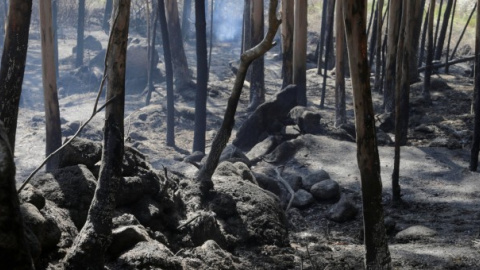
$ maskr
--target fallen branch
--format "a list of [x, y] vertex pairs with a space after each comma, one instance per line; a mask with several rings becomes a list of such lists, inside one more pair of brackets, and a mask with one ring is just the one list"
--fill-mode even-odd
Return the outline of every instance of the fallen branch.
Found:
[[289, 202], [285, 211], [288, 211], [291, 206], [292, 203], [295, 197], [295, 193], [291, 186], [290, 186], [288, 182], [286, 182], [281, 175], [281, 173], [279, 169], [281, 167], [277, 167], [276, 169], [275, 167], [275, 171], [277, 175], [277, 176], [279, 179], [285, 186], [290, 193], [291, 194], [291, 198], [290, 198]]
[[[433, 68], [435, 69], [439, 68], [444, 67], [447, 65], [451, 65], [455, 64], [462, 63], [475, 60], [475, 56], [471, 56], [469, 57], [461, 58], [454, 60], [450, 61], [447, 63], [439, 63], [433, 64]], [[423, 66], [417, 69], [419, 70], [417, 71], [422, 72], [426, 70], [426, 66]]]

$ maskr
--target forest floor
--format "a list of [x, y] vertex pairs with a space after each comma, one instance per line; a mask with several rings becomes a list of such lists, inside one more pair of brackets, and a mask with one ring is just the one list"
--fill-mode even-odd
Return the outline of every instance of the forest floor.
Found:
[[[436, 85], [432, 92], [433, 105], [429, 106], [422, 102], [419, 88], [412, 87], [411, 126], [408, 145], [402, 148], [402, 157], [400, 174], [404, 205], [392, 207], [390, 196], [393, 161], [393, 146], [380, 146], [381, 172], [384, 190], [384, 207], [386, 216], [395, 220], [395, 233], [414, 225], [422, 225], [434, 230], [437, 234], [403, 242], [391, 234], [389, 244], [394, 269], [480, 269], [480, 174], [468, 170], [469, 146], [473, 124], [470, 107], [474, 79], [463, 75], [468, 66], [451, 67], [451, 75], [435, 75]], [[361, 238], [362, 223], [361, 212], [352, 222], [336, 223], [326, 219], [327, 204], [316, 203], [306, 209], [294, 210], [297, 214], [290, 230], [291, 249], [281, 251], [264, 248], [258, 251], [266, 257], [289, 253], [295, 260], [295, 269], [360, 269], [363, 263], [364, 247]], [[125, 122], [126, 136], [131, 138], [127, 144], [132, 145], [148, 156], [154, 167], [171, 166], [191, 151], [193, 138], [193, 125], [194, 99], [176, 92], [176, 147], [166, 147], [166, 93], [164, 82], [155, 85], [157, 92], [153, 94], [152, 105], [144, 106], [144, 95], [127, 93]], [[15, 156], [17, 168], [17, 181], [21, 182], [41, 161], [44, 151], [45, 133], [44, 128], [40, 44], [38, 36], [31, 34], [23, 92]], [[326, 170], [341, 185], [343, 193], [351, 193], [358, 207], [361, 208], [360, 183], [356, 159], [356, 144], [322, 137], [323, 144], [316, 144], [307, 152], [309, 162]], [[227, 62], [239, 60], [240, 48], [228, 43], [216, 43], [213, 50], [209, 86], [207, 132], [207, 153], [211, 142], [222, 121], [225, 108], [233, 85], [234, 77]], [[98, 85], [86, 92], [60, 95], [60, 113], [65, 122], [84, 121], [91, 115]], [[276, 55], [279, 50], [278, 46], [266, 55], [265, 87], [268, 101], [281, 89], [281, 62]], [[320, 110], [322, 126], [334, 126], [334, 76], [328, 76], [325, 109]], [[316, 74], [316, 68], [307, 71], [308, 105], [318, 108], [323, 77]], [[248, 115], [248, 88], [245, 86], [237, 112], [236, 125], [232, 136]], [[60, 60], [71, 57], [71, 49], [75, 44], [73, 37], [67, 36], [59, 41]], [[87, 132], [100, 141], [103, 122], [103, 112], [92, 120]], [[195, 65], [196, 61], [194, 43], [188, 43], [185, 47], [192, 75], [196, 74]], [[353, 123], [352, 97], [350, 84], [347, 79], [347, 114], [349, 122]], [[141, 124], [138, 116], [144, 113], [157, 116], [156, 123]], [[87, 33], [94, 36], [106, 47], [107, 36], [100, 30]], [[373, 93], [375, 108], [379, 113], [381, 106], [381, 94]], [[60, 77], [69, 73], [71, 66], [64, 64], [60, 66]], [[246, 260], [256, 251], [234, 254]], [[257, 257], [253, 265], [262, 270], [263, 262]], [[97, 138], [91, 134], [101, 134]], [[159, 67], [164, 71], [162, 62]]]

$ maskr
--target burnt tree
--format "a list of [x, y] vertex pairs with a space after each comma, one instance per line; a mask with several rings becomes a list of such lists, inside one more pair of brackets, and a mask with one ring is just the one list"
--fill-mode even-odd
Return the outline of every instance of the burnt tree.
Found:
[[[265, 102], [265, 93], [264, 70], [264, 59], [263, 55], [253, 61], [251, 68], [250, 91], [250, 102], [247, 110], [254, 111], [259, 105]], [[262, 41], [264, 33], [264, 8], [263, 1], [252, 1], [251, 6], [251, 28], [250, 30], [252, 47], [256, 46]]]
[[430, 91], [431, 77], [433, 70], [433, 57], [434, 51], [433, 28], [433, 16], [435, 9], [435, 0], [431, 0], [430, 2], [427, 34], [427, 53], [426, 66], [424, 78], [423, 97], [427, 103], [430, 103]]
[[[478, 164], [478, 160], [480, 148], [480, 89], [480, 28], [480, 11], [477, 11], [476, 29], [475, 50], [475, 57], [476, 55], [475, 64], [475, 75], [474, 98], [474, 113], [475, 117], [474, 124], [474, 128], [473, 143], [471, 149], [471, 156], [469, 169], [472, 171], [477, 171]], [[477, 0], [477, 5], [480, 5], [480, 0]]]
[[[442, 55], [445, 40], [448, 26], [450, 17], [452, 12], [453, 2], [453, 0], [447, 0], [447, 2], [445, 10], [443, 17], [443, 21], [441, 27], [439, 36], [437, 40], [437, 45], [436, 43], [435, 49], [434, 60], [440, 60]], [[439, 25], [437, 25], [438, 29]], [[447, 54], [448, 56], [448, 51]]]
[[106, 98], [113, 101], [107, 104], [105, 111], [104, 139], [102, 151], [102, 162], [95, 192], [88, 214], [86, 222], [74, 241], [73, 245], [66, 255], [64, 261], [64, 269], [103, 269], [105, 260], [104, 253], [110, 243], [113, 213], [116, 206], [115, 195], [119, 187], [122, 176], [122, 164], [124, 152], [124, 115], [125, 93], [125, 70], [130, 8], [130, 0], [119, 0], [114, 2], [113, 14], [115, 19], [112, 25], [110, 42], [106, 57], [106, 75], [108, 80]]
[[282, 89], [289, 85], [293, 83], [293, 68], [292, 64], [293, 60], [293, 41], [294, 5], [294, 1], [288, 0], [282, 0], [282, 23], [281, 27], [282, 41], [282, 79], [283, 77]]
[[293, 49], [293, 83], [297, 85], [298, 89], [297, 96], [297, 103], [302, 106], [307, 106], [306, 71], [306, 61], [307, 39], [307, 0], [299, 0], [295, 1], [294, 12], [294, 26]]
[[395, 79], [396, 65], [397, 51], [398, 39], [400, 27], [402, 6], [402, 1], [398, 0], [392, 0], [389, 7], [388, 24], [387, 46], [386, 61], [385, 78], [384, 87], [384, 106], [385, 112], [389, 113], [393, 113], [395, 108]]
[[346, 115], [346, 104], [345, 81], [345, 53], [345, 32], [343, 18], [343, 1], [338, 1], [336, 8], [335, 15], [336, 37], [336, 57], [335, 90], [335, 126], [339, 127], [338, 126], [347, 122]]
[[77, 41], [76, 52], [76, 56], [75, 67], [79, 67], [83, 65], [84, 51], [84, 30], [85, 24], [84, 26], [85, 20], [85, 0], [79, 0], [77, 30]]
[[366, 15], [367, 1], [349, 0], [344, 2], [343, 12], [344, 16], [350, 71], [352, 83], [354, 101], [357, 150], [357, 161], [361, 176], [364, 229], [364, 241], [366, 250], [365, 263], [366, 269], [391, 269], [391, 260], [384, 223], [382, 200], [382, 185], [380, 173], [380, 163], [377, 145], [373, 105], [370, 87], [370, 76], [367, 55]]

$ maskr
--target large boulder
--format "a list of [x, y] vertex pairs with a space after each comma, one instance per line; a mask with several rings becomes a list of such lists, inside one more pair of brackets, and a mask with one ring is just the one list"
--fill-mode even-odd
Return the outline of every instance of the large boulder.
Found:
[[137, 243], [133, 248], [124, 252], [113, 262], [108, 264], [108, 269], [114, 270], [135, 269], [159, 269], [180, 270], [182, 269], [180, 261], [166, 246], [156, 241], [143, 241]]
[[41, 210], [45, 205], [45, 199], [42, 192], [34, 187], [30, 184], [26, 184], [23, 190], [19, 193], [19, 198], [20, 202], [33, 204], [38, 210]]
[[208, 240], [202, 245], [197, 247], [191, 251], [186, 252], [183, 256], [187, 257], [182, 260], [182, 265], [183, 269], [215, 269], [220, 270], [243, 269], [239, 264], [239, 260], [232, 255], [221, 248], [216, 242], [212, 240]]
[[321, 132], [321, 128], [320, 123], [321, 117], [320, 113], [315, 111], [311, 108], [307, 108], [303, 106], [296, 106], [290, 111], [288, 115], [291, 120], [299, 127], [301, 133], [306, 134], [306, 133], [317, 134]]
[[[78, 233], [78, 229], [73, 222], [67, 210], [58, 207], [51, 201], [47, 200], [45, 206], [41, 211], [42, 215], [44, 216], [47, 221], [47, 227], [46, 234], [56, 234], [55, 229], [56, 227], [60, 232], [60, 236], [59, 240], [56, 244], [60, 251], [61, 252], [65, 252], [72, 245], [74, 240]], [[55, 225], [49, 226], [50, 223], [54, 223]], [[45, 243], [47, 247], [48, 247], [48, 243]]]
[[61, 150], [60, 155], [60, 162], [59, 166], [62, 168], [70, 166], [74, 166], [80, 164], [87, 166], [90, 171], [94, 170], [96, 164], [101, 158], [102, 151], [102, 147], [101, 143], [92, 141], [92, 140], [76, 137], [67, 145]]
[[234, 164], [228, 162], [224, 162], [219, 165], [217, 171], [221, 172], [230, 171], [230, 175], [219, 174], [216, 172], [212, 178], [215, 188], [215, 192], [214, 196], [224, 196], [223, 200], [212, 200], [212, 210], [225, 208], [214, 204], [220, 204], [227, 202], [231, 209], [228, 216], [224, 218], [223, 229], [235, 239], [233, 244], [276, 245], [284, 246], [288, 244], [288, 235], [285, 214], [277, 197], [245, 179], [238, 173]]
[[259, 106], [242, 125], [238, 131], [233, 144], [244, 151], [248, 151], [259, 142], [268, 137], [268, 135], [280, 133], [284, 125], [283, 122], [285, 122], [288, 114], [293, 107], [297, 105], [296, 99], [297, 87], [293, 85], [290, 85], [277, 94], [273, 101], [268, 101]]
[[132, 225], [128, 226], [122, 227], [112, 230], [112, 240], [109, 247], [107, 252], [112, 256], [117, 256], [123, 252], [135, 246], [137, 243], [151, 240], [145, 228], [141, 225]]
[[86, 220], [88, 212], [94, 193], [96, 186], [96, 180], [92, 173], [88, 169], [85, 165], [77, 165], [56, 170], [53, 172], [40, 175], [31, 180], [31, 184], [43, 192], [45, 198], [53, 202], [61, 208], [67, 209], [77, 228], [81, 229]]

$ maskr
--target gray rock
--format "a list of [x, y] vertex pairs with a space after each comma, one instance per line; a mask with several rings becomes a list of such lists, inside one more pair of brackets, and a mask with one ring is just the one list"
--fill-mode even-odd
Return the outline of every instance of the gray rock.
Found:
[[303, 141], [300, 139], [294, 139], [287, 141], [283, 142], [275, 148], [272, 152], [265, 156], [265, 160], [270, 163], [275, 164], [280, 164], [285, 163], [291, 159], [297, 153], [298, 149], [299, 149], [304, 146]]
[[87, 168], [85, 165], [78, 165], [59, 169], [51, 173], [46, 173], [33, 178], [31, 184], [35, 187], [42, 191], [46, 199], [50, 200], [60, 207], [68, 210], [77, 228], [82, 228], [85, 222], [90, 204], [93, 197], [96, 186], [96, 180], [92, 173]]
[[148, 223], [154, 219], [162, 217], [162, 211], [163, 207], [161, 204], [154, 200], [149, 196], [145, 196], [134, 204], [126, 207], [126, 212], [134, 215], [138, 220], [141, 224], [148, 225]]
[[190, 163], [200, 163], [205, 156], [205, 154], [203, 152], [197, 151], [185, 157], [183, 161]]
[[282, 177], [284, 178], [284, 179], [290, 186], [294, 191], [297, 191], [302, 188], [302, 177], [297, 175], [286, 175]]
[[117, 259], [117, 260], [107, 265], [109, 269], [113, 270], [134, 269], [159, 269], [180, 270], [182, 269], [180, 261], [166, 246], [156, 241], [150, 241], [146, 242], [139, 242], [131, 249], [121, 254]]
[[[226, 248], [227, 246], [227, 242], [217, 221], [214, 212], [202, 212], [204, 211], [195, 213], [198, 217], [192, 222], [186, 226], [189, 233], [188, 233], [194, 246], [199, 246], [203, 243], [208, 240], [213, 240], [217, 243]], [[217, 200], [213, 205], [218, 202]], [[235, 206], [232, 207], [235, 209]]]
[[107, 252], [114, 257], [116, 257], [121, 253], [133, 247], [138, 243], [143, 241], [147, 241], [151, 240], [146, 230], [143, 226], [139, 225], [132, 225], [128, 226], [122, 227], [112, 230], [112, 240]]
[[289, 112], [289, 118], [300, 128], [300, 133], [305, 134], [309, 133], [310, 134], [318, 134], [321, 132], [321, 128], [320, 124], [321, 116], [319, 112], [312, 111], [313, 109], [301, 106], [297, 106]]
[[24, 203], [20, 205], [20, 211], [21, 213], [26, 226], [33, 232], [37, 239], [42, 239], [46, 228], [46, 220], [40, 212], [33, 204], [28, 203]]
[[45, 206], [45, 199], [42, 192], [39, 190], [35, 188], [30, 184], [26, 184], [23, 190], [19, 193], [19, 199], [21, 203], [30, 203], [34, 205], [35, 205], [39, 211], [40, 210]]
[[353, 201], [350, 197], [346, 195], [342, 195], [342, 196], [339, 202], [338, 202], [329, 209], [327, 217], [331, 220], [342, 223], [348, 221], [353, 220], [358, 212], [358, 210]]
[[33, 260], [37, 260], [40, 256], [42, 252], [42, 249], [41, 244], [36, 235], [32, 232], [30, 228], [26, 227], [24, 231], [25, 231], [25, 237], [27, 244], [27, 245], [30, 250], [30, 254]]
[[91, 35], [88, 35], [84, 40], [84, 49], [86, 49], [96, 51], [101, 51], [102, 49], [102, 45], [100, 41]]
[[233, 163], [238, 162], [242, 162], [246, 164], [249, 168], [251, 165], [250, 161], [248, 158], [243, 152], [232, 144], [230, 144], [226, 146], [221, 155], [220, 158], [219, 162], [228, 161]]
[[[46, 234], [50, 234], [54, 235], [51, 238], [47, 236], [45, 237], [50, 239], [54, 238], [56, 234], [60, 233], [60, 237], [57, 246], [60, 249], [64, 251], [72, 245], [74, 238], [78, 235], [78, 230], [71, 218], [67, 210], [59, 208], [51, 201], [47, 200], [45, 207], [41, 211], [41, 212], [47, 221], [47, 227]], [[57, 226], [48, 226], [52, 221]], [[49, 246], [49, 243], [44, 245]], [[58, 228], [59, 232], [55, 230]]]
[[252, 171], [248, 168], [246, 164], [242, 162], [236, 162], [233, 164], [237, 169], [238, 174], [242, 177], [242, 179], [250, 182], [253, 184], [259, 185]]
[[260, 142], [255, 145], [246, 155], [252, 162], [256, 162], [261, 160], [262, 156], [263, 157], [272, 151], [277, 147], [280, 142], [280, 139], [276, 136], [268, 136], [267, 138]]
[[437, 234], [437, 232], [425, 226], [419, 225], [415, 225], [403, 230], [399, 232], [395, 235], [395, 239], [399, 242], [406, 242], [425, 239], [431, 238]]
[[123, 176], [137, 176], [145, 174], [152, 170], [151, 166], [147, 160], [146, 156], [134, 148], [126, 146], [125, 149], [123, 163]]
[[377, 127], [385, 132], [390, 132], [394, 131], [395, 125], [395, 120], [392, 113], [381, 113], [383, 114], [379, 114], [375, 115], [376, 125]]
[[281, 123], [285, 120], [289, 112], [296, 104], [296, 97], [297, 87], [293, 85], [290, 85], [278, 93], [272, 101], [268, 101], [259, 106], [242, 125], [239, 129], [235, 138], [233, 144], [243, 150], [248, 151], [259, 142], [270, 135], [280, 132], [283, 126]]
[[256, 173], [254, 172], [255, 177], [259, 186], [266, 190], [271, 192], [279, 197], [281, 201], [286, 200], [288, 195], [288, 192], [285, 187], [282, 186], [284, 185], [274, 178], [267, 175], [263, 173]]
[[330, 179], [330, 177], [328, 173], [324, 170], [322, 169], [318, 171], [310, 174], [303, 178], [302, 180], [303, 188], [308, 191], [312, 188], [313, 184], [314, 186], [315, 184], [325, 180]]
[[239, 260], [235, 258], [232, 254], [224, 250], [213, 240], [207, 240], [204, 244], [200, 246], [195, 248], [191, 253], [186, 254], [187, 257], [182, 260], [182, 265], [183, 269], [216, 269], [221, 270], [240, 269], [237, 263]]
[[296, 125], [286, 125], [288, 126], [284, 126], [282, 130], [282, 135], [288, 139], [292, 139], [297, 137], [301, 135], [301, 131], [299, 127]]
[[314, 184], [310, 190], [311, 194], [315, 197], [315, 199], [323, 201], [335, 201], [339, 199], [340, 197], [340, 188], [339, 184], [335, 181], [330, 179], [328, 179], [315, 184]]
[[112, 229], [120, 228], [120, 227], [136, 225], [140, 225], [140, 223], [137, 218], [133, 215], [132, 214], [116, 212], [116, 215], [113, 217], [112, 222]]
[[80, 138], [77, 137], [73, 139], [71, 143], [64, 148], [60, 153], [60, 168], [82, 164], [86, 166], [91, 170], [93, 170], [95, 165], [101, 158], [101, 154], [102, 148], [101, 143], [92, 141], [88, 139]]
[[382, 130], [380, 129], [378, 129], [376, 134], [377, 138], [377, 141], [378, 145], [384, 146], [389, 145], [393, 145], [394, 142], [393, 141], [389, 135]]
[[293, 202], [292, 201], [292, 206], [300, 208], [304, 208], [310, 205], [315, 201], [311, 193], [303, 189], [299, 189], [299, 190], [295, 192], [295, 196]]
[[160, 178], [153, 173], [149, 173], [149, 174], [142, 176], [123, 177], [120, 184], [118, 192], [116, 194], [116, 203], [117, 207], [134, 203], [146, 195], [152, 195], [158, 193], [160, 186]]

